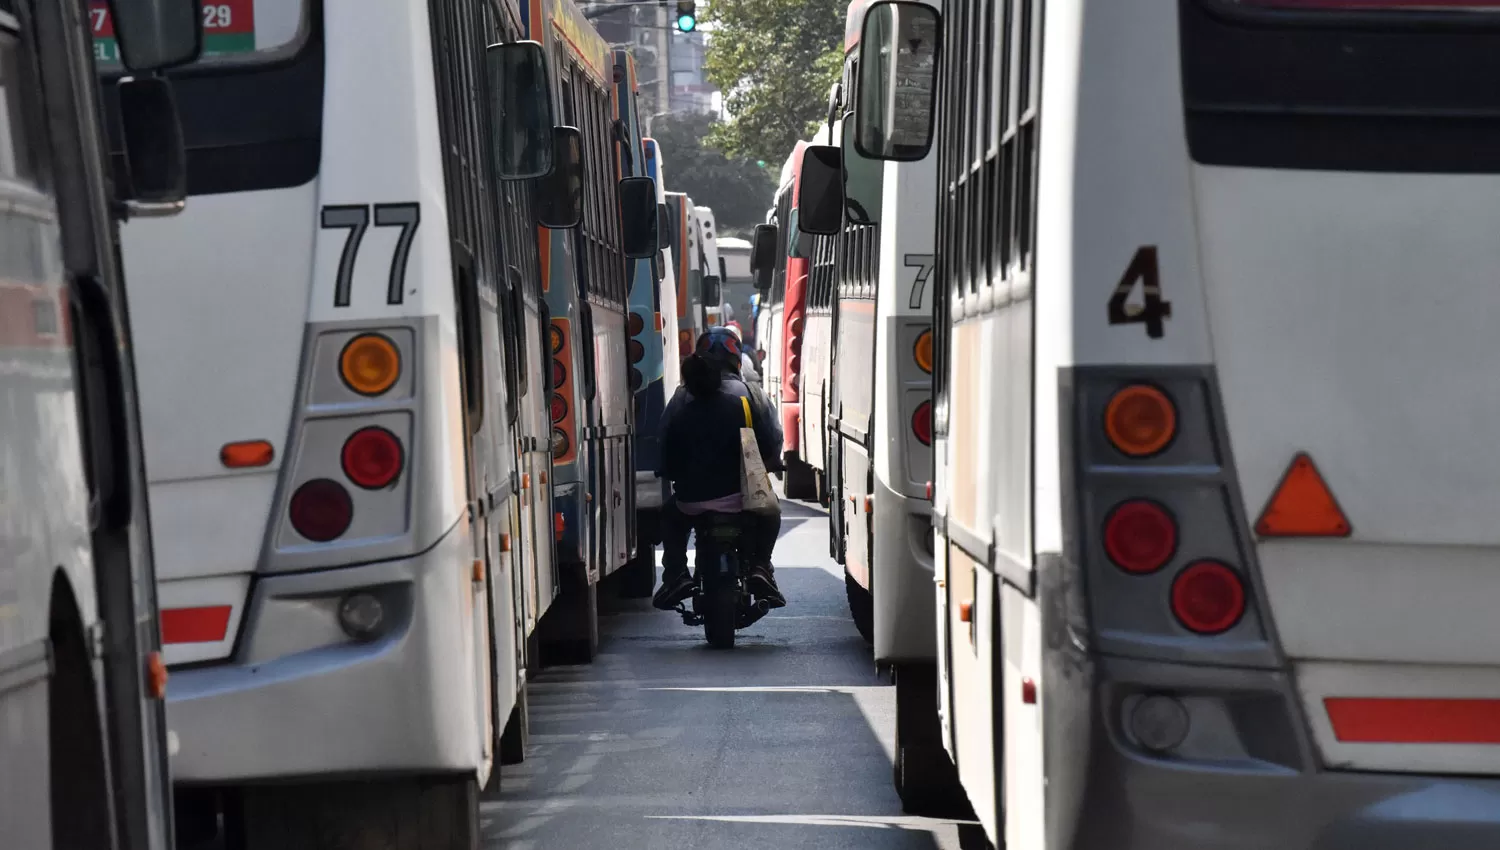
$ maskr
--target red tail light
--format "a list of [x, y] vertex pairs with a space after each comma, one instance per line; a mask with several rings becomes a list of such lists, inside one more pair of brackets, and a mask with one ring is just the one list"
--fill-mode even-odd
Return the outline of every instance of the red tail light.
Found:
[[924, 401], [917, 408], [912, 417], [912, 425], [913, 433], [922, 444], [930, 447], [932, 439], [932, 406], [930, 401]]
[[566, 400], [559, 394], [554, 393], [551, 398], [550, 407], [551, 421], [555, 423], [561, 421], [566, 417], [568, 410]]
[[788, 370], [794, 375], [800, 374], [800, 356], [794, 353], [789, 360], [787, 364]]
[[787, 326], [789, 334], [794, 338], [801, 335], [804, 324], [801, 316], [791, 319]]
[[1246, 604], [1246, 595], [1243, 582], [1235, 571], [1221, 563], [1210, 561], [1199, 561], [1190, 565], [1177, 576], [1171, 589], [1171, 603], [1174, 614], [1184, 627], [1194, 632], [1205, 635], [1220, 634], [1232, 628], [1244, 615]]
[[799, 355], [803, 347], [803, 340], [801, 336], [793, 337], [790, 343], [790, 348], [794, 355], [794, 356]]
[[404, 451], [399, 439], [388, 430], [378, 427], [367, 427], [356, 432], [346, 442], [342, 451], [342, 464], [345, 475], [357, 485], [365, 489], [379, 489], [390, 485], [397, 479], [404, 464]]
[[1115, 508], [1105, 522], [1103, 538], [1105, 550], [1111, 561], [1121, 569], [1134, 574], [1145, 574], [1153, 572], [1166, 565], [1173, 555], [1177, 544], [1177, 526], [1172, 516], [1161, 506], [1148, 500], [1127, 501]]
[[644, 378], [641, 372], [637, 369], [633, 367], [629, 370], [629, 381], [632, 392], [639, 391], [644, 382]]
[[315, 542], [326, 542], [336, 539], [346, 531], [352, 519], [353, 506], [351, 498], [343, 486], [331, 479], [317, 479], [303, 484], [292, 496], [289, 508], [289, 516], [292, 526], [302, 537]]
[[231, 605], [175, 609], [163, 609], [160, 613], [161, 641], [165, 644], [216, 642], [225, 639], [232, 612]]
[[627, 320], [627, 328], [629, 336], [635, 336], [641, 334], [645, 327], [645, 320], [639, 313], [631, 313]]
[[634, 339], [627, 341], [627, 347], [629, 354], [630, 363], [636, 363], [643, 359], [645, 354], [645, 349], [642, 343]]
[[554, 361], [552, 365], [552, 384], [554, 390], [562, 387], [566, 380], [566, 369], [562, 362]]

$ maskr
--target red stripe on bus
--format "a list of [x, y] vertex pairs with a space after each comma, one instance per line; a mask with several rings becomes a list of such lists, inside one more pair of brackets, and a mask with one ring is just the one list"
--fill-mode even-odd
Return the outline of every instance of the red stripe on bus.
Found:
[[232, 610], [231, 606], [211, 606], [194, 608], [168, 609], [161, 611], [161, 624], [162, 640], [164, 644], [216, 642], [225, 639]]
[[1500, 699], [1360, 698], [1330, 698], [1323, 701], [1337, 740], [1350, 743], [1500, 744]]

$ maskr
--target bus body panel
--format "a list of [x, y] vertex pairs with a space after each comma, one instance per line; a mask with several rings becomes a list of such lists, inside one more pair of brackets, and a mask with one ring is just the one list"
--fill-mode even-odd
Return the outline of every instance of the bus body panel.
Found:
[[[647, 278], [641, 283], [641, 271], [637, 272], [637, 289], [632, 289], [632, 308], [642, 315], [643, 332], [636, 337], [645, 349], [645, 362], [657, 364], [642, 390], [636, 393], [635, 477], [637, 505], [639, 510], [655, 510], [662, 506], [666, 492], [664, 482], [656, 476], [661, 451], [659, 429], [661, 415], [680, 382], [680, 360], [683, 354], [677, 330], [678, 296], [673, 258], [672, 232], [661, 233], [660, 261], [663, 274], [660, 280], [652, 279], [650, 264], [643, 264]], [[655, 180], [658, 209], [669, 210], [665, 186], [663, 153], [654, 139], [643, 139], [646, 174]]]
[[[831, 437], [828, 428], [838, 415], [832, 393], [835, 325], [833, 314], [840, 278], [838, 237], [822, 237], [810, 240], [815, 244], [808, 266], [808, 289], [804, 328], [799, 352], [801, 365], [799, 383], [801, 397], [799, 431], [801, 459], [826, 478]], [[831, 125], [825, 121], [807, 144], [812, 145], [839, 145], [842, 122], [837, 120]], [[863, 379], [865, 369], [854, 371]], [[846, 230], [852, 226], [846, 221]]]
[[728, 320], [722, 313], [723, 293], [722, 267], [718, 244], [717, 228], [712, 208], [694, 205], [693, 210], [695, 221], [695, 229], [700, 239], [699, 264], [702, 276], [720, 276], [720, 301], [716, 303], [708, 303], [705, 298], [705, 321], [708, 326], [725, 324]]

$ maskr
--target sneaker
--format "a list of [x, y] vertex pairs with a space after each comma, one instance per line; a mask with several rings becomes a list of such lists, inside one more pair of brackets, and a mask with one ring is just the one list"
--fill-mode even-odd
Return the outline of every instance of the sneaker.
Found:
[[746, 580], [746, 587], [754, 596], [770, 603], [772, 608], [780, 608], [786, 605], [785, 599], [775, 582], [772, 568], [765, 565], [750, 567]]
[[653, 598], [653, 606], [659, 609], [670, 611], [676, 609], [677, 605], [692, 595], [694, 584], [693, 580], [688, 571], [684, 570], [674, 575], [664, 575], [662, 585]]

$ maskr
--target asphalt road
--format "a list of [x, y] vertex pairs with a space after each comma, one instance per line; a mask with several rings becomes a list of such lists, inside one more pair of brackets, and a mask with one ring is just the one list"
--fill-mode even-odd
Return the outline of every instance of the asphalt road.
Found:
[[829, 558], [824, 513], [805, 504], [785, 502], [782, 538], [776, 551], [777, 579], [790, 603], [739, 634], [736, 649], [716, 652], [705, 645], [701, 627], [686, 627], [676, 614], [655, 611], [646, 600], [601, 600], [601, 651], [593, 665], [545, 669], [530, 685], [531, 745], [525, 763], [504, 768], [500, 798], [483, 804], [485, 850], [745, 850], [767, 848], [790, 850], [959, 850], [961, 828], [971, 836], [976, 827], [905, 816], [891, 785], [894, 690], [876, 675], [869, 650], [848, 618], [841, 568]]

